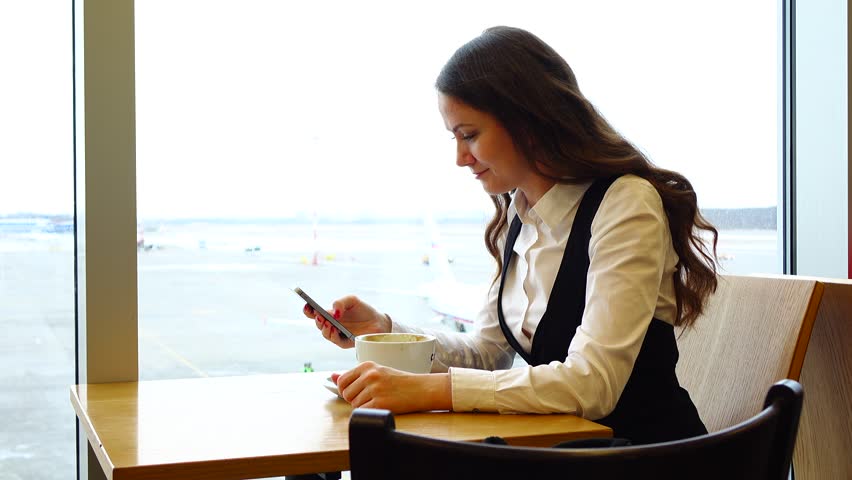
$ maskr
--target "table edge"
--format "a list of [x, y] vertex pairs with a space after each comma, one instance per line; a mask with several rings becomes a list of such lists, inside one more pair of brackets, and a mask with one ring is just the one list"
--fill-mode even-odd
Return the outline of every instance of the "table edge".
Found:
[[72, 385], [70, 388], [70, 400], [79, 422], [84, 428], [88, 442], [94, 452], [107, 479], [108, 480], [113, 480], [114, 465], [103, 448], [103, 445], [95, 431], [94, 427], [88, 414], [84, 408], [78, 394], [77, 387], [80, 385]]

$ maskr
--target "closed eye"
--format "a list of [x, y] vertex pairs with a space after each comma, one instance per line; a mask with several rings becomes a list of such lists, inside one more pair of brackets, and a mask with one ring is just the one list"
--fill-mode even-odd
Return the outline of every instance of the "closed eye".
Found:
[[473, 139], [476, 135], [476, 133], [472, 133], [474, 134], [463, 134], [459, 136], [453, 136], [452, 139], [456, 139], [461, 138], [462, 140], [469, 141]]

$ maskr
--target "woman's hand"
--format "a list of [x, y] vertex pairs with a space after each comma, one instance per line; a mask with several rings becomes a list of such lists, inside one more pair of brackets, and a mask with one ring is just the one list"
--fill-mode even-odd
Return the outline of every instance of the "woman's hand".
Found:
[[379, 365], [373, 362], [367, 361], [342, 374], [332, 374], [332, 381], [336, 383], [343, 398], [355, 408], [361, 407], [386, 409], [398, 414], [418, 411], [439, 410], [452, 410], [452, 401], [450, 379], [448, 373], [428, 374], [414, 374]]
[[[387, 333], [391, 331], [392, 323], [389, 317], [377, 311], [372, 307], [354, 296], [346, 296], [334, 302], [332, 309], [328, 311], [342, 324], [356, 336], [371, 333]], [[308, 317], [314, 319], [317, 327], [326, 339], [342, 348], [350, 348], [354, 347], [354, 341], [340, 336], [338, 329], [325, 319], [309, 305], [305, 304], [302, 312]]]

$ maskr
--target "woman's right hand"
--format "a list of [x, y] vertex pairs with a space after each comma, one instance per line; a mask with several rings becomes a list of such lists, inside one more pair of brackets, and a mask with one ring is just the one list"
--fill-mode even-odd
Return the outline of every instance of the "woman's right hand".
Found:
[[[388, 316], [379, 312], [369, 305], [361, 301], [358, 297], [350, 295], [337, 300], [333, 303], [333, 307], [329, 311], [335, 318], [356, 336], [371, 333], [387, 333], [391, 331], [392, 323]], [[338, 329], [325, 319], [311, 307], [306, 304], [303, 309], [303, 313], [308, 317], [314, 319], [317, 327], [326, 339], [342, 348], [350, 348], [354, 347], [354, 341], [340, 336]]]

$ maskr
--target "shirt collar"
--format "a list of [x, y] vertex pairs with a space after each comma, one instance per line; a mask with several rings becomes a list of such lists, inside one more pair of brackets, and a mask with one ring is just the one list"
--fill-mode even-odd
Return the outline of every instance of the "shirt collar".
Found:
[[577, 184], [556, 184], [548, 190], [534, 206], [530, 207], [526, 197], [519, 189], [515, 193], [507, 211], [507, 220], [510, 224], [516, 214], [523, 220], [531, 214], [530, 210], [541, 219], [548, 228], [552, 229], [564, 222], [566, 216], [576, 208], [591, 182]]

